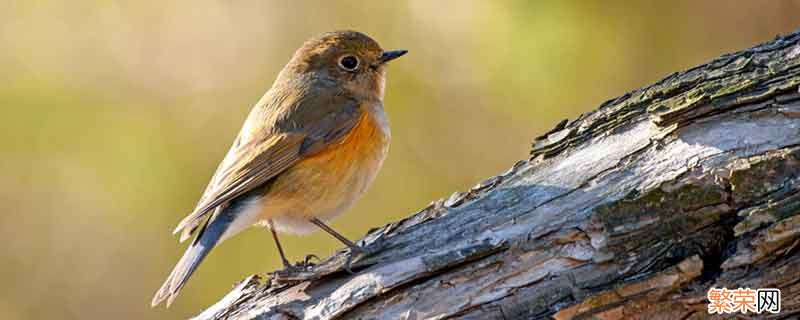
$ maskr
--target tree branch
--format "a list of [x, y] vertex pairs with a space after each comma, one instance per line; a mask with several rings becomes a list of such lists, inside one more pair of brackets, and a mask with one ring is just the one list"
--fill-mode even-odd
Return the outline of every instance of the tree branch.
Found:
[[277, 275], [263, 285], [253, 275], [196, 319], [328, 319], [339, 318], [384, 319], [462, 318], [467, 319], [593, 318], [658, 317], [662, 319], [706, 318], [706, 291], [711, 287], [779, 288], [783, 291], [782, 312], [772, 318], [785, 318], [800, 315], [800, 92], [800, 30], [742, 52], [724, 55], [704, 65], [672, 75], [656, 83], [607, 102], [594, 111], [562, 124], [535, 141], [530, 159], [516, 163], [507, 173], [486, 180], [472, 189], [438, 201], [410, 217], [369, 232], [360, 242], [371, 253], [354, 257], [354, 275], [342, 271], [349, 252], [338, 252], [303, 274]]

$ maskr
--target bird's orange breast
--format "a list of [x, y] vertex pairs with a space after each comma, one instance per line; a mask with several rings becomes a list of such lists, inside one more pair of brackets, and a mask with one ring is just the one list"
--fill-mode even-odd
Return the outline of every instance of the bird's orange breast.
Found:
[[364, 110], [357, 123], [345, 138], [310, 157], [302, 160], [278, 176], [264, 196], [264, 208], [260, 215], [260, 220], [273, 219], [279, 231], [305, 233], [288, 227], [282, 229], [282, 224], [287, 226], [289, 220], [299, 220], [315, 217], [325, 220], [336, 216], [353, 204], [366, 190], [377, 174], [387, 153], [390, 137], [383, 117], [382, 110], [378, 110], [382, 113], [378, 115]]
[[372, 157], [384, 147], [385, 139], [383, 131], [377, 123], [368, 112], [362, 112], [357, 124], [341, 142], [334, 144], [317, 154], [302, 161], [304, 165], [322, 165], [328, 167], [333, 171], [337, 168], [350, 166], [352, 162], [360, 162]]

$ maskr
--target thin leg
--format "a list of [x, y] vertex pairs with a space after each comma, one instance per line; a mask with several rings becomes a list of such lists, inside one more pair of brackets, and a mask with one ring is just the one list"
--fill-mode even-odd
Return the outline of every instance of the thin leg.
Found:
[[355, 251], [361, 251], [361, 248], [354, 243], [325, 224], [320, 220], [316, 218], [311, 218], [310, 221], [326, 232], [328, 233]]
[[351, 263], [353, 258], [353, 254], [358, 253], [364, 253], [364, 249], [363, 249], [354, 243], [325, 224], [320, 220], [316, 218], [313, 218], [309, 220], [327, 233], [328, 233], [346, 245], [350, 248], [351, 252], [348, 256], [344, 266], [344, 270], [351, 274], [355, 274], [354, 273], [351, 268]]
[[285, 256], [284, 251], [278, 238], [277, 232], [275, 230], [272, 220], [268, 220], [268, 224], [276, 245], [282, 260], [282, 262], [285, 268], [291, 268], [292, 266], [291, 264]]

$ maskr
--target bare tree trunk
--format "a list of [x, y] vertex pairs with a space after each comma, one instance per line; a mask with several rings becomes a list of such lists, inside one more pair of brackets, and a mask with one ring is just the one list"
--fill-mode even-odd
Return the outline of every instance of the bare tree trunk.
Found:
[[571, 122], [563, 122], [546, 135], [535, 140], [531, 158], [517, 163], [508, 172], [484, 181], [471, 190], [437, 202], [403, 220], [370, 231], [361, 242], [370, 253], [354, 256], [352, 276], [342, 270], [349, 254], [346, 250], [331, 256], [304, 274], [278, 275], [262, 285], [253, 275], [196, 319], [228, 318], [237, 319], [412, 319], [435, 318], [497, 319], [574, 318], [605, 319], [632, 318], [659, 319], [707, 319], [707, 290], [711, 287], [781, 288], [782, 312], [771, 318], [791, 318], [800, 315], [800, 92], [800, 30], [740, 53], [724, 55], [707, 64], [671, 75], [651, 86], [628, 93]]

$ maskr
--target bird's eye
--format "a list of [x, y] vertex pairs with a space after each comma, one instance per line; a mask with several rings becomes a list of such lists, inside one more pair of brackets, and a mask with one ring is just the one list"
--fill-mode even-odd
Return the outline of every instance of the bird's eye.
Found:
[[339, 63], [340, 67], [348, 71], [352, 71], [358, 68], [359, 62], [359, 61], [355, 56], [349, 55], [347, 55], [341, 58], [340, 57]]

